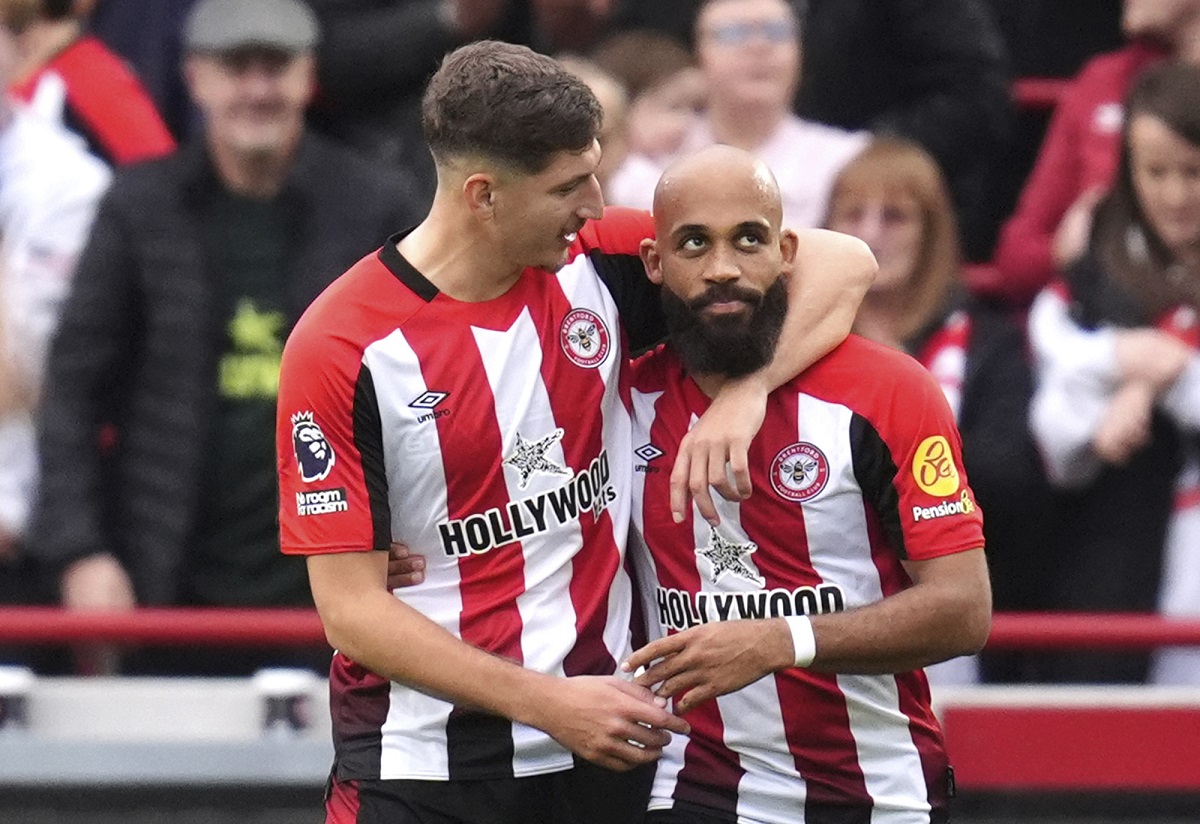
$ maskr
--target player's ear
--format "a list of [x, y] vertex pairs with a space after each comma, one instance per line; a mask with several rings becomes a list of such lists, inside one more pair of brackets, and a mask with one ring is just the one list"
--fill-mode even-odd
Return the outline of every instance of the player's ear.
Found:
[[785, 273], [790, 273], [794, 270], [799, 241], [796, 232], [790, 229], [783, 229], [780, 234], [780, 238], [779, 242], [783, 265]]
[[662, 285], [663, 279], [661, 268], [661, 258], [658, 251], [656, 240], [647, 238], [642, 240], [639, 251], [648, 279], [656, 285]]
[[471, 174], [464, 182], [462, 191], [468, 207], [473, 214], [482, 219], [489, 220], [494, 216], [496, 180], [491, 175], [484, 173]]

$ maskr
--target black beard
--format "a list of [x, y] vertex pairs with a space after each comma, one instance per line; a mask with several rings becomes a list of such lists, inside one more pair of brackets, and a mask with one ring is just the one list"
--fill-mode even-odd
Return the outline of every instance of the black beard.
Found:
[[[785, 281], [781, 276], [762, 294], [733, 284], [714, 284], [701, 296], [689, 302], [664, 287], [660, 294], [672, 346], [681, 358], [689, 373], [737, 378], [755, 372], [767, 364], [773, 355], [787, 310], [787, 290]], [[701, 311], [712, 302], [743, 300], [750, 308], [749, 316], [743, 313], [717, 316], [704, 316]]]

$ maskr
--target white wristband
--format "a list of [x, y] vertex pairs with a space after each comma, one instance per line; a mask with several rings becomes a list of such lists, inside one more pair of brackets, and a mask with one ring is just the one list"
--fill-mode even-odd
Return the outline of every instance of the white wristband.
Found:
[[808, 616], [785, 616], [784, 618], [791, 634], [794, 653], [794, 667], [807, 667], [813, 662], [816, 652], [816, 646], [815, 635]]

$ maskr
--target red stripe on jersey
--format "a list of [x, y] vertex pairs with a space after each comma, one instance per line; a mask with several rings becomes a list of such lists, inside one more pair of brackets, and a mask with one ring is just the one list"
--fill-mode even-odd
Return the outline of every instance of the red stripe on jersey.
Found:
[[[419, 359], [426, 385], [473, 402], [460, 404], [454, 417], [436, 419], [446, 480], [448, 516], [452, 521], [494, 508], [503, 510], [509, 499], [502, 463], [503, 446], [488, 377], [469, 325], [441, 324], [439, 334], [413, 334], [405, 336]], [[458, 631], [463, 641], [523, 664], [521, 645], [522, 620], [517, 607], [517, 597], [524, 592], [524, 558], [520, 542], [514, 542], [480, 555], [472, 554], [458, 560], [462, 606]], [[469, 449], [457, 441], [461, 432], [472, 433]]]
[[[554, 420], [563, 426], [564, 434], [561, 444], [567, 466], [580, 473], [603, 451], [603, 413], [605, 384], [597, 369], [578, 366], [566, 357], [561, 357], [560, 325], [572, 307], [561, 288], [547, 288], [547, 305], [534, 305], [530, 307], [539, 336], [543, 355], [541, 369]], [[575, 616], [576, 642], [563, 661], [566, 676], [585, 674], [608, 675], [615, 671], [616, 663], [604, 642], [611, 582], [616, 578], [621, 561], [621, 552], [615, 540], [611, 515], [606, 507], [598, 517], [581, 509], [578, 519], [583, 544], [572, 560], [570, 594]], [[608, 357], [621, 357], [614, 346]], [[599, 484], [596, 492], [603, 492], [607, 485]]]
[[[683, 765], [678, 774], [673, 798], [732, 813], [736, 813], [739, 784], [744, 774], [737, 753], [724, 746], [724, 727], [716, 701], [707, 701], [689, 713], [687, 719], [693, 730], [684, 751]], [[663, 450], [664, 454], [655, 460], [664, 470], [646, 475], [644, 500], [650, 502], [669, 501], [670, 473], [665, 469], [674, 465], [680, 441], [690, 421], [690, 415], [686, 409], [660, 410], [651, 428], [650, 442]], [[694, 546], [694, 525], [691, 509], [681, 524], [674, 524], [663, 507], [644, 506], [645, 533], [663, 537], [655, 543], [673, 548]], [[671, 586], [679, 585], [691, 592], [700, 592], [702, 587], [694, 553], [681, 551], [665, 558], [661, 552], [656, 555], [655, 562], [660, 571], [660, 583], [665, 581]], [[658, 399], [659, 406], [665, 403], [680, 404], [679, 394], [669, 392]], [[673, 533], [682, 537], [672, 540], [667, 539]], [[672, 423], [680, 427], [682, 431], [673, 431]], [[657, 621], [657, 616], [651, 616], [650, 621]]]
[[[861, 770], [844, 697], [834, 675], [792, 668], [775, 675], [785, 735], [798, 772], [804, 778], [808, 789], [806, 803], [845, 805], [870, 808], [872, 802]], [[752, 557], [765, 581], [764, 589], [791, 589], [823, 583], [811, 565], [802, 506], [774, 494], [769, 470], [778, 451], [789, 444], [771, 442], [769, 438], [759, 437], [752, 442], [749, 458], [752, 484], [756, 492], [750, 503], [738, 508], [744, 532], [760, 545]], [[789, 422], [798, 421], [798, 397], [794, 391], [777, 392], [768, 411], [769, 417]], [[793, 441], [801, 440], [793, 422], [776, 429], [791, 435]]]
[[[898, 697], [898, 707], [909, 719], [909, 728], [913, 743], [918, 752], [927, 789], [927, 799], [935, 810], [944, 807], [947, 802], [947, 779], [948, 761], [939, 724], [932, 711], [928, 682], [923, 669], [895, 675]], [[911, 586], [911, 580], [900, 563], [895, 549], [888, 544], [880, 518], [872, 507], [864, 506], [872, 559], [879, 575], [882, 594], [886, 598]]]
[[359, 782], [354, 780], [340, 781], [335, 778], [331, 778], [328, 794], [326, 800], [326, 824], [356, 824], [360, 807]]

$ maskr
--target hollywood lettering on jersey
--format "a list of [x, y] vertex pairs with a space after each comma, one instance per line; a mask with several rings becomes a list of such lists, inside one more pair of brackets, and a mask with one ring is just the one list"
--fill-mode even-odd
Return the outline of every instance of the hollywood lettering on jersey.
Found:
[[345, 487], [296, 493], [297, 511], [299, 516], [321, 515], [347, 511], [349, 507]]
[[664, 628], [680, 631], [714, 621], [771, 618], [839, 612], [845, 609], [845, 597], [841, 588], [833, 584], [821, 584], [815, 587], [804, 586], [791, 590], [780, 588], [742, 592], [704, 592], [694, 593], [672, 588], [658, 587], [656, 593], [659, 621]]
[[617, 497], [617, 492], [610, 484], [609, 458], [605, 450], [567, 483], [545, 493], [511, 502], [502, 508], [495, 508], [438, 524], [443, 551], [449, 557], [464, 557], [474, 554], [483, 554], [499, 547], [540, 534], [578, 519], [582, 513], [590, 512], [597, 519]]

